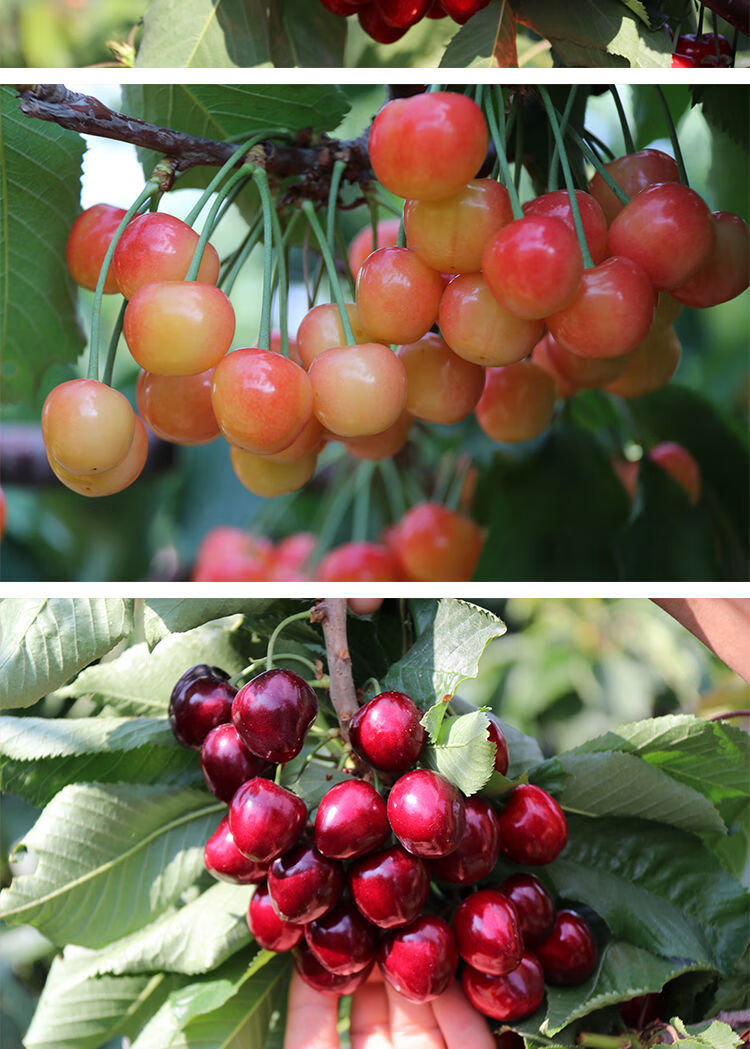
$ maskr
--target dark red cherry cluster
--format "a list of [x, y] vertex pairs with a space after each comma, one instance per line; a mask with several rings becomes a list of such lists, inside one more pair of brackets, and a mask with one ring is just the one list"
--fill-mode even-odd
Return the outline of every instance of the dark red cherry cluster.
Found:
[[[462, 982], [468, 998], [479, 1011], [494, 1019], [513, 1021], [532, 1013], [542, 1001], [545, 983], [574, 984], [589, 976], [596, 962], [596, 947], [588, 924], [574, 911], [556, 909], [550, 893], [536, 875], [520, 871], [496, 885], [476, 887], [491, 874], [500, 856], [525, 867], [550, 863], [567, 844], [566, 818], [556, 801], [541, 788], [526, 784], [512, 789], [501, 812], [485, 799], [464, 796], [447, 778], [430, 769], [416, 766], [427, 740], [419, 709], [404, 692], [385, 691], [363, 705], [350, 722], [351, 747], [367, 765], [393, 781], [386, 798], [366, 779], [352, 777], [329, 788], [312, 816], [301, 798], [263, 775], [272, 765], [285, 763], [298, 754], [318, 709], [315, 694], [304, 680], [285, 669], [268, 670], [236, 692], [220, 669], [201, 665], [190, 670], [174, 686], [169, 715], [178, 741], [200, 750], [205, 783], [230, 808], [205, 847], [205, 866], [219, 879], [258, 886], [249, 904], [248, 925], [259, 946], [278, 952], [292, 950], [299, 976], [318, 991], [339, 996], [351, 993], [378, 963], [386, 979], [411, 1002], [428, 1002], [445, 991], [463, 962]], [[491, 715], [488, 736], [495, 746], [495, 770], [508, 772], [508, 747], [499, 723]], [[448, 886], [431, 893], [431, 882]]]
[[730, 43], [722, 34], [705, 33], [703, 34], [683, 34], [678, 37], [672, 59], [672, 68], [721, 67], [728, 67], [733, 65], [733, 51]]
[[387, 44], [395, 42], [424, 17], [432, 19], [452, 18], [456, 23], [463, 25], [475, 14], [488, 4], [490, 0], [320, 0], [324, 7], [331, 12], [342, 17], [357, 15], [360, 24], [367, 34], [378, 43]]

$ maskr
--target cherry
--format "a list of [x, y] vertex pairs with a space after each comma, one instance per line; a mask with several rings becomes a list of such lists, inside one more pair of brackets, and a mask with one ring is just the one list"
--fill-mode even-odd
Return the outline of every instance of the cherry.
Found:
[[732, 45], [722, 34], [707, 33], [702, 35], [690, 34], [681, 34], [676, 41], [672, 64], [673, 67], [719, 66], [731, 66], [732, 52]]
[[459, 953], [468, 964], [482, 972], [498, 975], [509, 973], [519, 965], [523, 952], [523, 942], [514, 905], [506, 897], [491, 889], [482, 889], [463, 900], [456, 911], [453, 920], [453, 929]]
[[332, 973], [320, 964], [304, 940], [294, 949], [293, 955], [295, 967], [302, 980], [318, 992], [333, 996], [340, 997], [352, 994], [367, 978], [372, 968], [372, 962], [362, 970], [350, 975], [337, 975]]
[[485, 158], [488, 142], [486, 122], [479, 106], [467, 96], [452, 92], [441, 91], [415, 95], [405, 99], [395, 99], [387, 103], [376, 116], [369, 134], [369, 157], [376, 177], [387, 189], [401, 197], [422, 200], [437, 200], [455, 194], [474, 178]]
[[375, 340], [390, 344], [412, 342], [422, 337], [436, 321], [443, 288], [443, 281], [440, 273], [426, 265], [416, 253], [407, 248], [394, 246], [381, 248], [369, 255], [361, 267], [357, 278], [356, 299], [358, 312], [362, 323]]
[[350, 244], [347, 255], [350, 269], [355, 279], [362, 264], [369, 255], [378, 248], [396, 245], [401, 221], [397, 216], [379, 220], [376, 226], [376, 240], [373, 241], [372, 225], [368, 224], [355, 235]]
[[411, 416], [428, 421], [449, 425], [458, 422], [471, 414], [481, 395], [484, 384], [484, 368], [456, 354], [443, 338], [436, 334], [430, 333], [418, 340], [399, 347], [397, 354], [404, 366], [407, 377], [407, 394], [406, 407]]
[[533, 947], [551, 933], [554, 924], [555, 914], [554, 900], [542, 882], [535, 875], [527, 873], [518, 873], [507, 878], [497, 887], [497, 891], [508, 898], [515, 906], [520, 930], [525, 944], [527, 948]]
[[[549, 376], [554, 382], [558, 397], [567, 398], [573, 396], [578, 390], [578, 386], [574, 380], [566, 375], [559, 366], [559, 362], [552, 354], [554, 340], [547, 332], [533, 349], [530, 361]], [[581, 362], [586, 368], [593, 363], [599, 365], [601, 360], [590, 359], [579, 357], [561, 349], [569, 357], [576, 357], [577, 362]], [[613, 359], [608, 360], [604, 362], [609, 365]]]
[[136, 390], [138, 409], [150, 430], [163, 440], [184, 445], [194, 445], [207, 443], [218, 437], [220, 431], [214, 415], [211, 400], [213, 367], [205, 371], [189, 376], [165, 376], [143, 371], [139, 374]]
[[493, 295], [480, 273], [468, 273], [457, 277], [446, 287], [440, 302], [438, 321], [442, 335], [452, 350], [460, 357], [480, 365], [505, 365], [521, 360], [530, 352], [545, 330], [543, 320], [523, 319], [504, 307]]
[[206, 534], [198, 550], [193, 575], [193, 581], [260, 581], [266, 579], [271, 569], [273, 554], [273, 544], [266, 538], [250, 534], [241, 529], [229, 527], [218, 527]]
[[286, 852], [272, 863], [268, 875], [268, 886], [274, 908], [282, 919], [298, 924], [306, 924], [322, 916], [333, 908], [341, 896], [345, 881], [344, 869], [340, 862], [324, 857], [314, 846], [302, 843]]
[[604, 388], [607, 392], [624, 397], [633, 397], [640, 396], [665, 386], [673, 376], [679, 364], [681, 356], [681, 344], [673, 328], [655, 325], [641, 344], [628, 355], [624, 368], [618, 377], [606, 384]]
[[283, 921], [274, 911], [267, 884], [263, 882], [254, 892], [250, 902], [247, 914], [248, 927], [259, 947], [279, 953], [289, 951], [299, 943], [304, 933], [303, 927]]
[[[189, 269], [199, 237], [195, 231], [180, 219], [164, 213], [152, 212], [134, 217], [123, 232], [114, 253], [112, 267], [119, 289], [128, 301], [142, 285], [159, 281], [183, 281]], [[217, 252], [211, 244], [206, 244], [196, 280], [214, 285], [218, 278], [220, 265]]]
[[204, 851], [204, 862], [207, 870], [215, 877], [220, 880], [238, 884], [256, 884], [264, 880], [266, 875], [267, 865], [250, 859], [242, 854], [237, 847], [229, 828], [227, 816], [225, 816], [207, 842]]
[[701, 473], [699, 465], [689, 451], [675, 442], [662, 442], [652, 448], [648, 454], [651, 459], [671, 476], [686, 492], [690, 501], [694, 505], [698, 503], [701, 493]]
[[750, 230], [742, 218], [735, 214], [721, 211], [712, 213], [716, 236], [714, 248], [706, 263], [693, 277], [672, 292], [675, 300], [692, 307], [704, 308], [720, 304], [737, 296], [747, 288], [750, 270]]
[[404, 575], [408, 580], [424, 582], [437, 581], [466, 581], [472, 578], [478, 562], [484, 541], [481, 529], [473, 520], [463, 514], [436, 503], [422, 503], [411, 508], [394, 529], [390, 538], [390, 543], [399, 560]]
[[498, 818], [489, 802], [479, 798], [472, 797], [465, 800], [465, 827], [455, 850], [446, 856], [431, 861], [431, 871], [434, 877], [453, 884], [470, 885], [489, 875], [497, 862], [500, 848]]
[[667, 290], [677, 288], [696, 274], [709, 260], [715, 244], [715, 227], [709, 208], [696, 192], [679, 183], [667, 182], [649, 186], [630, 201], [615, 218], [610, 226], [608, 242], [610, 254], [624, 256], [640, 264], [646, 272], [654, 287]]
[[[575, 192], [587, 245], [595, 265], [604, 261], [608, 254], [607, 247], [607, 221], [600, 205], [594, 196], [581, 190]], [[556, 190], [541, 195], [523, 205], [523, 214], [544, 215], [556, 217], [564, 221], [574, 233], [575, 227], [568, 190]]]
[[495, 746], [494, 770], [498, 772], [502, 775], [506, 775], [509, 764], [509, 754], [507, 741], [497, 718], [493, 714], [488, 713], [489, 726], [487, 733], [489, 739]]
[[451, 928], [444, 919], [432, 915], [423, 915], [404, 928], [391, 931], [382, 939], [378, 952], [378, 960], [384, 976], [397, 991], [410, 1001], [417, 1003], [429, 1002], [444, 992], [453, 980], [457, 965], [458, 957], [455, 939]]
[[636, 495], [640, 465], [639, 461], [629, 461], [620, 457], [614, 457], [611, 461], [612, 469], [618, 477], [626, 491], [631, 502], [634, 502]]
[[513, 862], [526, 865], [540, 865], [552, 862], [566, 845], [568, 836], [567, 823], [563, 812], [556, 800], [541, 788], [528, 784], [521, 784], [513, 789], [499, 818], [501, 853]]
[[421, 857], [443, 857], [456, 849], [463, 833], [465, 822], [464, 799], [456, 787], [442, 775], [427, 769], [417, 769], [400, 777], [391, 789], [387, 805], [388, 818], [394, 833], [408, 851]]
[[[605, 164], [604, 167], [629, 198], [633, 198], [650, 185], [657, 183], [670, 182], [680, 183], [679, 170], [673, 157], [659, 150], [647, 149], [619, 157]], [[607, 185], [601, 175], [597, 172], [591, 181], [590, 192], [597, 200], [610, 224], [624, 206], [618, 198]]]
[[388, 548], [380, 544], [362, 541], [344, 544], [328, 553], [322, 560], [317, 574], [321, 581], [352, 581], [367, 582], [396, 581], [400, 578], [397, 560]]
[[112, 468], [101, 472], [82, 474], [76, 474], [65, 469], [48, 453], [48, 459], [53, 473], [66, 486], [78, 494], [90, 497], [100, 497], [112, 495], [129, 486], [141, 473], [145, 465], [148, 453], [148, 437], [144, 426], [140, 419], [136, 417], [134, 435], [130, 448], [123, 460]]
[[301, 488], [313, 477], [317, 464], [318, 450], [313, 450], [290, 462], [271, 456], [254, 454], [241, 448], [230, 447], [230, 458], [232, 467], [237, 477], [244, 487], [258, 496], [269, 498], [295, 491]]
[[666, 1004], [663, 993], [651, 993], [644, 995], [637, 996], [620, 1004], [619, 1012], [623, 1020], [629, 1027], [641, 1030], [650, 1024], [661, 1019], [665, 1014]]
[[266, 762], [246, 749], [232, 723], [219, 725], [208, 734], [201, 747], [201, 766], [205, 782], [212, 794], [229, 805], [237, 789], [247, 781], [259, 775], [266, 766]]
[[230, 721], [233, 700], [238, 690], [229, 682], [229, 675], [221, 668], [200, 664], [188, 669], [178, 680], [171, 691], [168, 714], [173, 733], [180, 744], [191, 749], [200, 750], [207, 735], [216, 727]]
[[[574, 392], [580, 388], [598, 388], [616, 379], [624, 370], [629, 359], [627, 354], [615, 357], [594, 357], [582, 356], [565, 348], [548, 332], [542, 341], [555, 375], [558, 379], [558, 393], [560, 381]], [[538, 364], [537, 348], [531, 359]]]
[[378, 770], [392, 772], [403, 772], [417, 761], [426, 741], [426, 733], [421, 723], [422, 712], [406, 693], [395, 691], [386, 691], [372, 698], [353, 715], [349, 727], [352, 746], [368, 763]]
[[434, 0], [431, 6], [428, 10], [425, 17], [432, 19], [441, 19], [447, 17], [447, 13], [440, 2], [440, 0]]
[[269, 780], [257, 777], [242, 785], [235, 793], [230, 803], [228, 816], [230, 828], [238, 848], [244, 854], [260, 863], [268, 864], [295, 843], [305, 826], [307, 811], [304, 802], [296, 795]]
[[91, 379], [72, 379], [55, 386], [45, 399], [41, 417], [41, 429], [48, 457], [55, 461], [63, 470], [75, 475], [86, 475], [108, 471], [123, 462], [132, 445], [135, 431], [135, 416], [129, 401], [121, 393], [104, 383]]
[[375, 928], [367, 922], [358, 910], [351, 903], [340, 903], [330, 911], [305, 927], [305, 938], [314, 956], [328, 971], [338, 975], [350, 975], [365, 968], [373, 961], [378, 940]]
[[494, 440], [502, 442], [518, 442], [530, 440], [540, 435], [549, 425], [553, 418], [556, 399], [556, 385], [551, 376], [531, 360], [525, 360], [502, 367], [493, 367], [486, 370], [484, 390], [475, 410], [477, 421], [486, 434]]
[[[309, 310], [300, 323], [297, 334], [297, 344], [302, 366], [308, 370], [314, 359], [325, 350], [346, 345], [346, 338], [337, 305], [330, 303], [322, 303]], [[370, 333], [363, 327], [356, 304], [346, 303], [345, 308], [357, 344], [373, 341]]]
[[383, 17], [376, 3], [372, 2], [367, 4], [358, 10], [358, 20], [363, 30], [378, 43], [383, 44], [393, 43], [400, 39], [406, 32], [407, 28], [397, 28], [388, 24]]
[[147, 371], [161, 375], [190, 375], [199, 373], [215, 366], [229, 350], [235, 331], [235, 313], [227, 296], [213, 284], [181, 281], [147, 283], [138, 289], [126, 307], [123, 323], [123, 333], [131, 354], [138, 364]]
[[573, 300], [583, 272], [583, 262], [576, 235], [564, 221], [554, 216], [540, 215], [527, 215], [502, 228], [488, 243], [483, 254], [482, 268], [484, 279], [495, 297], [507, 309], [521, 317], [529, 319], [539, 319], [565, 307]]
[[366, 0], [320, 0], [324, 7], [332, 13], [339, 16], [346, 17], [356, 13], [363, 5]]
[[382, 928], [395, 928], [407, 925], [419, 915], [426, 900], [429, 888], [429, 877], [425, 863], [397, 845], [378, 853], [358, 859], [352, 865], [349, 872], [349, 884], [353, 899], [360, 912], [373, 924]]
[[395, 456], [407, 443], [413, 422], [413, 417], [405, 407], [401, 414], [393, 424], [381, 433], [364, 437], [352, 438], [344, 442], [347, 451], [352, 457], [361, 460], [377, 461]]
[[275, 353], [257, 348], [243, 348], [224, 356], [215, 368], [212, 392], [212, 402], [217, 421], [223, 434], [232, 445], [257, 455], [272, 454], [289, 447], [302, 431], [312, 412], [312, 393], [310, 382], [304, 369], [289, 359]]
[[407, 380], [405, 370], [399, 358], [386, 346], [379, 343], [367, 343], [354, 346], [334, 347], [323, 352], [311, 363], [309, 374], [313, 397], [313, 410], [323, 426], [340, 437], [357, 437], [380, 433], [394, 424], [399, 418], [405, 406], [407, 393]]
[[237, 693], [232, 706], [232, 720], [241, 739], [251, 752], [268, 761], [279, 764], [288, 762], [301, 751], [305, 736], [317, 714], [317, 699], [314, 691], [300, 676], [289, 670], [274, 668], [254, 677]]
[[469, 1002], [480, 1012], [488, 1017], [506, 1022], [514, 1022], [532, 1014], [541, 1004], [544, 997], [544, 977], [541, 965], [533, 953], [526, 950], [517, 968], [510, 973], [500, 976], [496, 976], [480, 972], [470, 966], [465, 967], [462, 974], [462, 985]]
[[490, 0], [441, 0], [442, 6], [447, 14], [457, 23], [463, 25], [475, 14], [480, 10], [487, 6]]
[[[73, 280], [79, 285], [92, 291], [96, 288], [104, 258], [111, 243], [113, 237], [125, 214], [125, 210], [105, 203], [99, 203], [86, 209], [77, 217], [72, 226], [66, 243], [66, 262]], [[118, 288], [111, 264], [105, 281], [104, 294], [116, 293]]]
[[492, 235], [512, 220], [512, 210], [507, 189], [494, 179], [484, 178], [471, 181], [452, 196], [438, 200], [407, 200], [404, 207], [404, 223], [407, 246], [427, 265], [438, 272], [452, 274], [475, 273], [480, 269], [484, 247]]
[[375, 788], [362, 780], [355, 779], [334, 785], [323, 797], [317, 809], [314, 834], [316, 847], [325, 856], [336, 859], [350, 859], [364, 855], [383, 845], [390, 834], [385, 802]]
[[398, 28], [408, 29], [423, 18], [432, 0], [374, 0], [384, 21], [389, 25]]
[[551, 984], [564, 986], [579, 984], [590, 976], [596, 964], [597, 953], [595, 941], [590, 928], [583, 918], [573, 910], [562, 910], [557, 913], [552, 931], [546, 939], [536, 945], [535, 950], [543, 969], [545, 980]]
[[371, 615], [378, 611], [382, 605], [384, 598], [378, 598], [361, 597], [357, 598], [348, 598], [347, 605], [350, 611], [357, 616], [366, 616]]
[[311, 532], [299, 532], [290, 534], [278, 542], [273, 553], [273, 577], [277, 579], [288, 579], [295, 576], [305, 578], [309, 562], [315, 550], [317, 543], [317, 536]]

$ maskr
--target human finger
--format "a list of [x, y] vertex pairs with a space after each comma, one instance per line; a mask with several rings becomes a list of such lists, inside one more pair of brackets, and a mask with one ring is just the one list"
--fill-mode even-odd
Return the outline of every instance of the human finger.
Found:
[[461, 1049], [470, 1045], [472, 1049], [495, 1049], [495, 1042], [485, 1019], [471, 1006], [458, 982], [454, 981], [446, 991], [431, 1003], [434, 1014], [444, 1038], [447, 1049]]
[[[350, 1038], [353, 1049], [392, 1049], [388, 1001], [383, 980], [371, 977], [353, 994], [351, 1011]], [[376, 966], [372, 973], [378, 971]]]
[[295, 970], [292, 976], [289, 991], [286, 1030], [283, 1049], [339, 1049], [339, 1039], [337, 1030], [338, 1012], [338, 998], [318, 992], [305, 983]]
[[414, 1003], [405, 998], [386, 982], [385, 987], [390, 1013], [390, 1026], [393, 1049], [446, 1049], [445, 1042], [430, 1004], [420, 1004]]

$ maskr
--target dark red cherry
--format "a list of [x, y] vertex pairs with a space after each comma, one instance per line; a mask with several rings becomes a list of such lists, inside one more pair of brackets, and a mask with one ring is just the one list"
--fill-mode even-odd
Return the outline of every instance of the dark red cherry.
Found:
[[373, 786], [361, 780], [349, 780], [335, 785], [325, 794], [318, 807], [315, 823], [315, 844], [323, 855], [337, 859], [350, 859], [370, 852], [384, 844], [389, 835], [385, 801]]
[[389, 44], [398, 40], [407, 32], [407, 28], [399, 28], [391, 26], [385, 21], [376, 4], [372, 2], [366, 4], [358, 10], [358, 20], [363, 30], [375, 41], [382, 44]]
[[381, 942], [378, 952], [378, 960], [384, 976], [397, 991], [412, 1002], [423, 1003], [433, 1000], [445, 991], [452, 981], [457, 967], [458, 956], [455, 939], [451, 928], [444, 919], [432, 915], [423, 915], [404, 928], [388, 933]]
[[541, 1005], [545, 991], [542, 967], [534, 954], [526, 951], [516, 969], [506, 975], [496, 976], [480, 972], [470, 966], [465, 967], [462, 974], [463, 989], [469, 1001], [478, 1011], [491, 1018], [507, 1022], [519, 1020], [531, 1014]]
[[395, 28], [407, 29], [422, 19], [431, 4], [431, 0], [374, 0], [377, 7], [385, 23]]
[[303, 801], [294, 794], [269, 780], [256, 777], [241, 786], [234, 795], [230, 804], [228, 816], [230, 828], [240, 851], [259, 862], [269, 863], [288, 849], [297, 840], [305, 825], [308, 812]]
[[350, 735], [352, 746], [373, 767], [382, 771], [397, 772], [404, 771], [415, 763], [422, 752], [426, 739], [426, 732], [421, 723], [422, 713], [408, 696], [401, 692], [389, 691], [373, 697], [355, 714], [350, 723]]
[[373, 966], [373, 962], [369, 963], [365, 968], [351, 975], [337, 975], [325, 969], [315, 957], [306, 942], [302, 940], [294, 950], [293, 955], [295, 967], [301, 978], [311, 987], [324, 994], [339, 997], [351, 994], [366, 980]]
[[497, 718], [493, 714], [488, 714], [489, 723], [488, 736], [491, 742], [494, 743], [496, 749], [495, 753], [494, 770], [503, 775], [507, 774], [509, 763], [509, 755], [507, 741]]
[[232, 724], [226, 723], [213, 728], [204, 741], [201, 750], [201, 766], [207, 787], [215, 796], [229, 804], [237, 789], [244, 783], [260, 774], [266, 766], [266, 762], [246, 749]]
[[225, 816], [207, 842], [204, 851], [204, 862], [207, 869], [213, 876], [220, 880], [240, 884], [257, 884], [265, 879], [267, 866], [249, 859], [240, 852], [235, 843], [228, 824], [228, 820]]
[[297, 945], [303, 936], [304, 930], [301, 926], [283, 921], [275, 912], [269, 894], [267, 884], [262, 884], [256, 890], [250, 901], [247, 916], [247, 922], [251, 933], [259, 946], [264, 949], [279, 952], [289, 951]]
[[579, 984], [590, 976], [596, 964], [597, 953], [595, 940], [588, 924], [579, 914], [571, 910], [562, 910], [557, 913], [553, 929], [550, 935], [536, 946], [535, 950], [544, 971], [545, 980], [551, 984], [564, 986]]
[[320, 0], [325, 8], [334, 14], [339, 16], [346, 17], [356, 13], [366, 0], [337, 0]]
[[247, 748], [265, 760], [277, 764], [286, 763], [298, 754], [302, 747], [305, 736], [317, 713], [317, 700], [313, 689], [298, 675], [290, 671], [277, 668], [265, 672], [252, 679], [237, 693], [232, 706], [232, 720], [240, 737]]
[[342, 893], [345, 881], [344, 869], [339, 862], [323, 856], [314, 846], [302, 843], [296, 846], [274, 861], [268, 872], [268, 887], [275, 910], [282, 919], [295, 923], [305, 924], [319, 918], [334, 907]]
[[363, 969], [371, 963], [374, 957], [378, 939], [376, 929], [367, 922], [357, 908], [349, 903], [340, 903], [329, 912], [305, 927], [305, 936], [308, 945], [316, 958], [327, 970], [338, 975], [350, 975]]
[[629, 1027], [641, 1030], [650, 1024], [661, 1019], [665, 1014], [666, 1003], [662, 993], [651, 993], [645, 995], [637, 996], [627, 1001], [621, 1003], [619, 1011], [623, 1020]]
[[406, 926], [419, 915], [426, 900], [429, 888], [429, 877], [426, 866], [422, 861], [398, 845], [358, 860], [350, 867], [349, 882], [353, 899], [360, 912], [373, 924], [385, 929]]
[[506, 806], [499, 816], [501, 853], [513, 862], [525, 865], [542, 865], [552, 862], [566, 845], [568, 836], [567, 824], [563, 811], [553, 797], [541, 788], [523, 783], [510, 792]]
[[442, 6], [446, 12], [453, 20], [459, 24], [464, 24], [475, 14], [480, 10], [487, 6], [490, 0], [441, 0]]
[[532, 947], [551, 933], [555, 918], [555, 907], [553, 898], [542, 882], [534, 874], [519, 873], [510, 876], [497, 887], [497, 891], [511, 900], [515, 907], [518, 917], [520, 930], [527, 948]]
[[416, 855], [432, 858], [444, 856], [455, 850], [463, 833], [465, 822], [465, 809], [463, 797], [456, 787], [440, 774], [426, 769], [418, 769], [403, 776], [394, 784], [388, 799], [387, 812], [391, 828], [406, 849]]
[[463, 900], [456, 911], [453, 920], [453, 928], [459, 953], [464, 960], [479, 971], [497, 975], [507, 974], [517, 967], [523, 954], [523, 942], [514, 905], [505, 897], [492, 889], [482, 889]]
[[430, 868], [434, 876], [441, 880], [456, 884], [468, 885], [478, 881], [487, 876], [493, 869], [498, 860], [500, 846], [498, 818], [490, 803], [480, 798], [472, 797], [465, 800], [465, 824], [463, 833], [455, 850], [446, 856], [431, 861]]
[[231, 720], [232, 703], [237, 690], [229, 681], [229, 675], [219, 668], [206, 665], [196, 665], [184, 673], [174, 686], [171, 694], [168, 713], [173, 733], [180, 744], [191, 749], [199, 750], [209, 732], [216, 727]]

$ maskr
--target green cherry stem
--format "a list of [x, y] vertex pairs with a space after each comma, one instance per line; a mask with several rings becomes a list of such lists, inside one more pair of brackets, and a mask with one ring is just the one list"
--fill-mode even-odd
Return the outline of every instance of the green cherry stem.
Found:
[[540, 85], [539, 90], [548, 118], [558, 153], [570, 202], [576, 233], [583, 258], [584, 268], [589, 269], [593, 267], [593, 263], [584, 232], [575, 186], [571, 171], [557, 114], [551, 101], [550, 95], [545, 87]]
[[266, 173], [263, 168], [256, 168], [253, 174], [261, 199], [263, 218], [264, 259], [264, 275], [262, 299], [260, 329], [258, 339], [258, 348], [269, 350], [270, 345], [271, 313], [273, 295], [274, 249], [273, 203]]
[[231, 170], [242, 162], [242, 167], [246, 164], [261, 161], [264, 156], [264, 151], [260, 151], [260, 156], [243, 159], [246, 153], [268, 136], [278, 134], [278, 129], [267, 128], [256, 131], [253, 136], [241, 144], [238, 148], [217, 171], [200, 197], [188, 214], [185, 220], [188, 225], [193, 225], [213, 193], [217, 190], [224, 178]]
[[[504, 106], [505, 102], [502, 89], [498, 87], [494, 92], [490, 92], [489, 97], [483, 108], [500, 167], [502, 180], [509, 195], [514, 219], [519, 219], [523, 217], [523, 213], [518, 192], [507, 159], [505, 143], [505, 119]], [[478, 103], [481, 105], [484, 97], [483, 90], [484, 85], [480, 85], [483, 91], [479, 93]], [[495, 101], [497, 101], [498, 114], [495, 113]]]
[[[558, 189], [557, 177], [558, 167], [560, 164], [560, 151], [556, 140], [550, 164], [549, 190]], [[568, 125], [571, 110], [574, 103], [577, 92], [577, 86], [573, 85], [570, 89], [560, 123], [563, 136]]]
[[263, 230], [262, 216], [258, 216], [253, 225], [248, 232], [238, 250], [232, 258], [226, 271], [222, 274], [219, 285], [228, 297], [229, 296], [243, 266], [261, 238]]
[[112, 385], [112, 379], [115, 359], [122, 330], [125, 311], [128, 303], [124, 300], [120, 308], [110, 339], [102, 377], [102, 381], [108, 385]]
[[[274, 630], [269, 639], [266, 656], [266, 670], [272, 670], [274, 659], [274, 650], [276, 642], [280, 634], [289, 624], [306, 619], [309, 621], [312, 609], [307, 609], [290, 616], [281, 621]], [[313, 665], [313, 671], [315, 670]]]
[[392, 458], [379, 460], [378, 465], [386, 492], [390, 508], [392, 522], [396, 524], [407, 512], [407, 502], [405, 496], [400, 474]]
[[287, 254], [289, 240], [299, 217], [299, 212], [293, 213], [282, 235], [281, 225], [277, 210], [273, 207], [272, 212], [273, 233], [276, 245], [276, 257], [278, 272], [279, 310], [280, 335], [281, 339], [281, 351], [284, 356], [289, 357], [288, 307], [289, 289]]
[[663, 111], [680, 176], [680, 180], [683, 185], [689, 186], [687, 173], [677, 131], [665, 94], [661, 85], [654, 85], [658, 100]]
[[329, 248], [333, 253], [336, 245], [335, 234], [337, 219], [337, 207], [339, 191], [343, 174], [347, 166], [345, 160], [337, 159], [334, 163], [330, 181], [326, 219], [326, 237]]
[[615, 180], [591, 148], [577, 131], [570, 125], [567, 129], [567, 134], [576, 144], [582, 151], [584, 155], [622, 204], [627, 204], [630, 200], [629, 196]]
[[367, 540], [370, 515], [371, 487], [374, 473], [375, 463], [371, 461], [363, 461], [358, 465], [355, 485], [356, 489], [353, 506], [352, 541], [358, 542]]
[[305, 199], [301, 206], [309, 224], [318, 242], [320, 250], [324, 260], [331, 288], [339, 313], [347, 345], [355, 345], [356, 342], [345, 305], [341, 284], [336, 270], [335, 261], [311, 201]]
[[619, 93], [616, 85], [611, 85], [609, 89], [615, 105], [620, 123], [623, 136], [624, 145], [626, 153], [631, 154], [635, 152], [635, 147], [631, 131]]
[[188, 282], [196, 280], [205, 249], [216, 222], [217, 216], [226, 197], [238, 183], [246, 181], [255, 169], [249, 165], [245, 165], [229, 178], [225, 184], [219, 190], [208, 214], [194, 251], [190, 266], [184, 279]]

